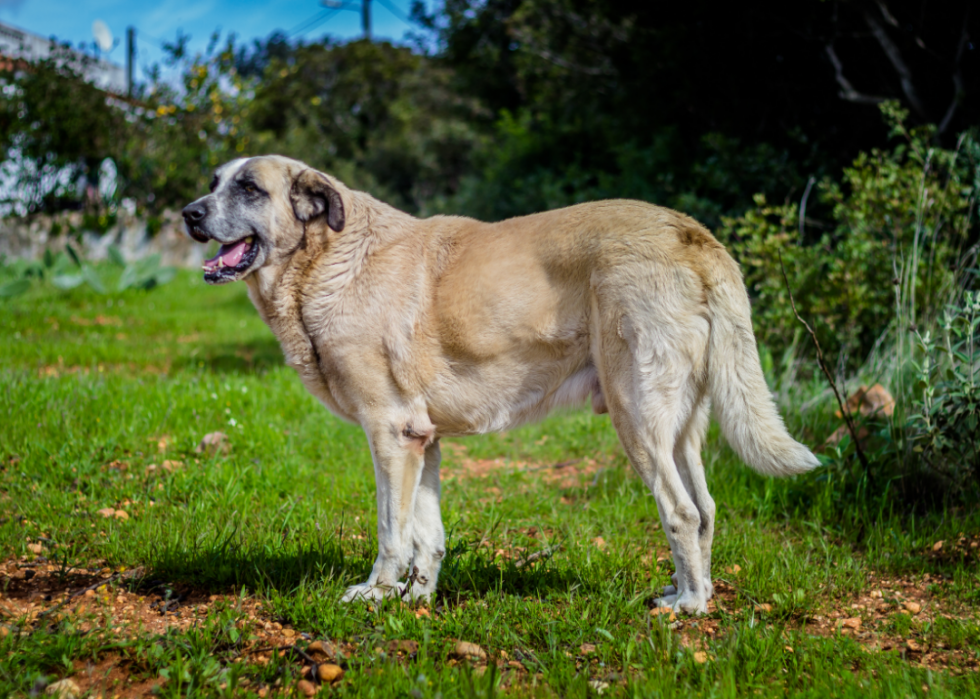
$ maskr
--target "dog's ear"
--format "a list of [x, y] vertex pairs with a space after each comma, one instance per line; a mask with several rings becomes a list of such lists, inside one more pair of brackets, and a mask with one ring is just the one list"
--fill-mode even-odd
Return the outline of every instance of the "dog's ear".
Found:
[[343, 230], [345, 223], [345, 214], [342, 200], [339, 193], [330, 184], [322, 174], [312, 169], [307, 169], [300, 173], [293, 182], [290, 195], [294, 213], [297, 219], [304, 222], [308, 222], [326, 213], [327, 221], [330, 228], [338, 232]]

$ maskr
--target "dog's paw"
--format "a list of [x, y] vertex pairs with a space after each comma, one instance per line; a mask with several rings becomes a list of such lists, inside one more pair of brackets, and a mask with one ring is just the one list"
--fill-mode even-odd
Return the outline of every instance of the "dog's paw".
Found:
[[386, 598], [395, 598], [400, 596], [401, 586], [378, 585], [365, 583], [362, 583], [348, 587], [340, 601], [346, 603], [361, 601], [379, 601]]
[[676, 610], [675, 606], [679, 595], [674, 592], [670, 593], [666, 592], [669, 590], [673, 590], [673, 586], [669, 586], [665, 588], [665, 593], [663, 597], [656, 598], [653, 604], [657, 607], [670, 607]]
[[692, 593], [688, 592], [683, 594], [672, 594], [656, 599], [654, 603], [659, 607], [671, 607], [675, 612], [693, 615], [706, 614], [708, 610], [707, 607], [707, 600]]

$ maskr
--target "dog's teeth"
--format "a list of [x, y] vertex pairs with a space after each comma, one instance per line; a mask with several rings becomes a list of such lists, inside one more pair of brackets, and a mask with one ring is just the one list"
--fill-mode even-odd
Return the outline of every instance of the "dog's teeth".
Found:
[[224, 263], [222, 259], [220, 257], [217, 261], [217, 267], [220, 268], [224, 266]]

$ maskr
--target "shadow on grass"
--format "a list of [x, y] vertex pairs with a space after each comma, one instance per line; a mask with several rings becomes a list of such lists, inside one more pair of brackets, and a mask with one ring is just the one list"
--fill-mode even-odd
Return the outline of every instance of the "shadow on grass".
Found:
[[[292, 544], [289, 548], [263, 547], [243, 547], [233, 544], [213, 548], [192, 550], [181, 547], [164, 548], [147, 566], [147, 577], [195, 587], [211, 593], [244, 588], [258, 591], [288, 593], [304, 585], [338, 579], [347, 585], [366, 580], [374, 563], [374, 551], [346, 555], [340, 543], [333, 539]], [[500, 562], [484, 551], [472, 551], [467, 544], [461, 543], [448, 552], [440, 576], [437, 596], [448, 603], [462, 598], [481, 597], [491, 591], [506, 595], [534, 596], [567, 591], [583, 581], [571, 571], [555, 567], [548, 559], [521, 565], [514, 561]]]
[[196, 370], [205, 367], [215, 373], [233, 374], [250, 373], [263, 373], [284, 364], [283, 354], [278, 341], [271, 337], [247, 342], [232, 342], [204, 345], [196, 355], [177, 358], [172, 362], [172, 367], [177, 370], [187, 369]]

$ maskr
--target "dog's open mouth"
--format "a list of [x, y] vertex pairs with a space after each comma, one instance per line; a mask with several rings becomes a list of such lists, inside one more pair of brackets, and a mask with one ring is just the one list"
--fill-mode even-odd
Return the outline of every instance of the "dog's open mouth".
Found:
[[218, 283], [236, 279], [250, 267], [254, 261], [258, 250], [258, 246], [253, 236], [249, 236], [233, 243], [223, 244], [216, 255], [203, 263], [204, 280], [209, 283]]

